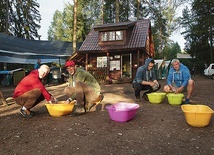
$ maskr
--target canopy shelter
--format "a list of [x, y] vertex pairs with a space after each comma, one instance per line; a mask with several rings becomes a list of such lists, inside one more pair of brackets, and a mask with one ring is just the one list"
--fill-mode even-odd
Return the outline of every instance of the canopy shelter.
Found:
[[[36, 63], [38, 59], [42, 59], [42, 63], [47, 63], [56, 61], [65, 60], [73, 53], [72, 48], [72, 42], [53, 41], [49, 41], [29, 40], [12, 36], [6, 34], [0, 33], [0, 53], [1, 57], [0, 58], [0, 62], [9, 63], [31, 64], [32, 64]], [[79, 49], [82, 43], [77, 43], [77, 49]]]
[[61, 64], [62, 64], [66, 61], [64, 60], [68, 57], [57, 57], [59, 58], [55, 57], [41, 56], [32, 57], [34, 56], [25, 56], [13, 54], [14, 55], [7, 54], [5, 55], [1, 53], [0, 62], [8, 63], [12, 63], [29, 64], [35, 64], [39, 58], [40, 60], [41, 58], [42, 63], [50, 63], [55, 62]]

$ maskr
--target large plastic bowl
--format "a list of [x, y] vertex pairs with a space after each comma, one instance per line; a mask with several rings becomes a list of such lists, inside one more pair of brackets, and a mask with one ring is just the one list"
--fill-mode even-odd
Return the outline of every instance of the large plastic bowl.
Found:
[[48, 111], [51, 116], [55, 117], [59, 117], [70, 114], [72, 111], [74, 107], [74, 103], [65, 104], [64, 101], [61, 101], [57, 104], [45, 104]]
[[185, 94], [179, 93], [170, 93], [166, 95], [168, 99], [169, 104], [174, 105], [180, 105], [182, 102], [184, 95]]
[[106, 105], [106, 110], [107, 108], [110, 116], [110, 117], [113, 121], [120, 122], [125, 122], [129, 121], [134, 118], [135, 115], [139, 106], [138, 104], [134, 103], [133, 103], [120, 102], [115, 104], [107, 106]]
[[161, 92], [155, 92], [147, 94], [148, 98], [150, 103], [157, 104], [161, 103], [165, 98], [166, 94], [167, 93]]
[[183, 112], [187, 123], [192, 126], [195, 127], [203, 127], [208, 125], [209, 124], [212, 117], [212, 115], [214, 112], [211, 108], [205, 105], [182, 105], [181, 108]]

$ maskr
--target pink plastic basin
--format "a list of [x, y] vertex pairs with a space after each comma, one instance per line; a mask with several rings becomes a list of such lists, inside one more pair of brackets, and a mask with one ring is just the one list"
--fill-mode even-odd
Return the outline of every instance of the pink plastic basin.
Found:
[[106, 110], [107, 108], [110, 116], [110, 117], [113, 121], [120, 122], [126, 122], [134, 118], [135, 115], [139, 106], [138, 104], [134, 103], [132, 103], [120, 102], [115, 104], [107, 106], [106, 105]]

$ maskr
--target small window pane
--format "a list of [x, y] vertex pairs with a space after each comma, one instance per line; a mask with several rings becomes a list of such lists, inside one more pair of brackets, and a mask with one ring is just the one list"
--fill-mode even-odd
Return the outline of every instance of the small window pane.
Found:
[[103, 41], [107, 41], [107, 33], [105, 32], [106, 33], [102, 33], [101, 40]]
[[97, 57], [97, 67], [107, 67], [107, 57], [105, 56], [103, 57]]
[[109, 32], [109, 40], [115, 40], [115, 32]]
[[116, 31], [116, 40], [123, 40], [123, 31]]

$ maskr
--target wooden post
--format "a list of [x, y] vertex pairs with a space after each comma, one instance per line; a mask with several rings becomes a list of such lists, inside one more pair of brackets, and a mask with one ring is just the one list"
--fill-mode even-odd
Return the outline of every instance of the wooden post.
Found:
[[86, 58], [85, 67], [86, 71], [88, 71], [88, 54], [86, 54]]
[[137, 67], [139, 67], [140, 63], [139, 61], [140, 57], [140, 51], [138, 49], [137, 54]]
[[5, 99], [5, 98], [1, 90], [0, 91], [0, 98], [4, 106], [5, 105], [7, 104], [8, 105], [6, 100]]
[[107, 75], [106, 80], [109, 81], [110, 79], [110, 63], [109, 52], [106, 53], [107, 57]]

